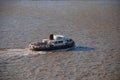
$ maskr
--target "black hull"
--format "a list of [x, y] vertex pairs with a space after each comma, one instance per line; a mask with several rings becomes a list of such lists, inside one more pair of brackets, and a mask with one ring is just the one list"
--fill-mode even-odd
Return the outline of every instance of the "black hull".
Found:
[[69, 48], [74, 47], [75, 44], [74, 41], [71, 43], [69, 43], [65, 45], [60, 46], [56, 46], [44, 47], [40, 48], [42, 47], [38, 48], [30, 48], [30, 50], [37, 51], [48, 51], [61, 49], [65, 49]]

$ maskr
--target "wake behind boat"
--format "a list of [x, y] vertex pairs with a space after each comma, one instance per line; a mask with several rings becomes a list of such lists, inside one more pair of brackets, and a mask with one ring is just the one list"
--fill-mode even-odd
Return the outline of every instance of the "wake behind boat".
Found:
[[66, 37], [62, 35], [56, 35], [50, 34], [49, 39], [43, 39], [42, 42], [37, 42], [29, 44], [29, 49], [35, 51], [48, 51], [52, 50], [65, 49], [69, 48], [74, 47], [75, 43], [71, 38]]

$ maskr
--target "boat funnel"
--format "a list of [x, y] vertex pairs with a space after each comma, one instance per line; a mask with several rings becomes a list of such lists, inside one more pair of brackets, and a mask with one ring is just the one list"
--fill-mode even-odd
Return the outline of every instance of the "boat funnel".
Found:
[[54, 40], [54, 35], [52, 34], [50, 34], [49, 38], [50, 40]]

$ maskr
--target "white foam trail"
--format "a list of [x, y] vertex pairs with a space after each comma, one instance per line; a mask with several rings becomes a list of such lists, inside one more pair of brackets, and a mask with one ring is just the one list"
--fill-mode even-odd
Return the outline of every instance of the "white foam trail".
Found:
[[57, 52], [62, 52], [70, 50], [74, 48], [75, 47], [70, 47], [72, 48], [62, 49], [49, 51], [32, 51], [27, 48], [23, 49], [10, 49], [6, 50], [9, 52], [6, 54], [13, 56], [17, 55], [18, 56], [23, 57], [31, 55], [43, 55], [52, 53]]

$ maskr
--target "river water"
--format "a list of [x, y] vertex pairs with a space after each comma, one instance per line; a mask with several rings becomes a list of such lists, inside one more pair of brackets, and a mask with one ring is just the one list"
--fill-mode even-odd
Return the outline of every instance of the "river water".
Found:
[[[120, 2], [116, 1], [112, 1], [106, 0], [98, 1], [92, 0], [94, 1], [1, 1], [0, 4], [0, 65], [0, 79], [3, 80], [9, 80], [7, 79], [14, 80], [119, 80], [120, 66], [119, 60], [120, 54], [120, 26], [120, 7], [119, 9]], [[29, 44], [29, 43], [33, 42], [40, 41], [44, 38], [48, 38], [50, 33], [55, 34], [59, 34], [64, 35], [73, 39], [76, 43], [76, 47], [70, 51], [44, 52], [45, 53], [37, 52], [32, 52], [27, 49]]]

